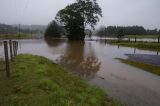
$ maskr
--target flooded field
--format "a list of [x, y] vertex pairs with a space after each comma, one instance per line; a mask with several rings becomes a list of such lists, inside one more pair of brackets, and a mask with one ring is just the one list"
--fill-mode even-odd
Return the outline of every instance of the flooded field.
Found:
[[[86, 80], [91, 84], [95, 85], [105, 90], [109, 96], [121, 101], [129, 106], [159, 106], [160, 104], [159, 99], [160, 101], [160, 77], [151, 73], [145, 71], [128, 65], [121, 62], [115, 58], [127, 58], [124, 54], [148, 54], [157, 55], [157, 52], [148, 51], [131, 48], [127, 47], [115, 46], [111, 45], [106, 42], [98, 40], [99, 41], [91, 41], [79, 42], [77, 41], [73, 42], [69, 42], [66, 40], [19, 40], [19, 48], [18, 53], [30, 53], [38, 55], [44, 56], [64, 66], [80, 76]], [[3, 57], [3, 47], [0, 43], [0, 57]]]

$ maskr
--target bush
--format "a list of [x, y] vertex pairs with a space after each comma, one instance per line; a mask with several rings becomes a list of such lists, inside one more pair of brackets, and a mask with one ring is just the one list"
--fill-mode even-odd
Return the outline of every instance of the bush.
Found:
[[53, 37], [57, 38], [61, 37], [61, 26], [57, 24], [57, 22], [53, 20], [48, 26], [45, 32], [45, 37]]

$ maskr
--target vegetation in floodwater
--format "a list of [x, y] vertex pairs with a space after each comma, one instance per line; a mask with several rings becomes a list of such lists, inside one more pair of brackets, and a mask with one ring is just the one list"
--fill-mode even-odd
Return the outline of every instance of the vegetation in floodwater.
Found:
[[151, 29], [146, 29], [142, 26], [137, 26], [138, 25], [134, 26], [109, 26], [105, 27], [107, 26], [102, 26], [97, 30], [96, 31], [96, 36], [103, 37], [115, 37], [117, 36], [117, 32], [120, 30], [123, 30], [123, 34], [127, 36], [125, 37], [132, 37], [132, 38], [136, 36], [136, 37], [143, 38], [152, 38], [157, 36], [160, 35], [160, 30], [154, 29], [155, 30]]
[[126, 59], [121, 59], [119, 58], [117, 59], [126, 64], [129, 64], [130, 65], [144, 70], [158, 75], [160, 76], [160, 67], [158, 66], [153, 65], [140, 62], [137, 62]]
[[66, 32], [62, 29], [64, 28], [58, 24], [54, 19], [52, 22], [50, 22], [46, 30], [45, 31], [45, 32], [44, 34], [45, 38], [51, 37], [49, 38], [60, 38], [62, 34], [62, 33]]
[[156, 38], [160, 37], [159, 35], [125, 35], [124, 38], [136, 38], [134, 37], [141, 39], [145, 38], [148, 39], [158, 39]]
[[73, 3], [68, 5], [64, 8], [58, 11], [58, 12], [55, 18], [58, 22], [63, 23], [67, 34], [66, 33], [66, 37], [70, 40], [84, 40], [85, 36], [85, 32], [86, 26], [89, 26], [93, 29], [102, 16], [102, 11], [98, 3], [97, 4], [97, 0], [86, 0], [84, 5], [84, 1], [79, 0], [75, 0], [77, 1]]
[[30, 34], [2, 34], [4, 35], [0, 35], [0, 39], [30, 39], [34, 37]]
[[119, 42], [115, 41], [111, 41], [111, 44], [120, 45], [120, 46], [133, 47], [146, 50], [159, 51], [160, 51], [160, 43], [152, 42], [135, 42], [121, 41]]
[[9, 105], [16, 106], [53, 106], [51, 105], [58, 106], [117, 106], [122, 105], [117, 102], [107, 97], [104, 91], [96, 87], [88, 85], [86, 82], [59, 65], [55, 64], [51, 61], [43, 57], [26, 54], [22, 55], [18, 55], [18, 56], [14, 58], [14, 62], [12, 63], [11, 64], [11, 76], [10, 78], [6, 78], [4, 72], [0, 72], [0, 105], [3, 106], [11, 106]]

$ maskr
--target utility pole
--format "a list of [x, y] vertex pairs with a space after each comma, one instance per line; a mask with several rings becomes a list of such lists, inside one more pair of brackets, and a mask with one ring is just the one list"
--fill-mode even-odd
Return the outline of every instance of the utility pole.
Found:
[[20, 35], [20, 23], [18, 29], [19, 37]]

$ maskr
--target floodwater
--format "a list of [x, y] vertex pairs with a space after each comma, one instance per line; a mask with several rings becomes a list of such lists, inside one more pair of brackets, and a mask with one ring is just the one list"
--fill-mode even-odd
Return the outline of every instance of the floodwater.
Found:
[[[57, 63], [61, 64], [86, 80], [91, 84], [95, 85], [105, 90], [109, 96], [114, 98], [129, 106], [160, 106], [160, 76], [156, 75], [134, 67], [130, 66], [126, 64], [122, 63], [115, 58], [127, 58], [124, 54], [148, 54], [157, 55], [157, 52], [147, 51], [126, 47], [117, 46], [108, 44], [105, 40], [92, 41], [78, 42], [80, 41], [69, 42], [66, 40], [19, 40], [19, 48], [18, 53], [30, 53], [47, 57]], [[4, 48], [0, 45], [0, 51]]]
[[[158, 42], [158, 38], [136, 38], [137, 43], [138, 42]], [[107, 40], [117, 40], [117, 38], [107, 37], [92, 37], [93, 39], [97, 39], [100, 40], [98, 39]], [[135, 38], [130, 38], [130, 41], [133, 41], [134, 43], [135, 39]], [[122, 39], [128, 41], [129, 39], [128, 38], [124, 38]]]

